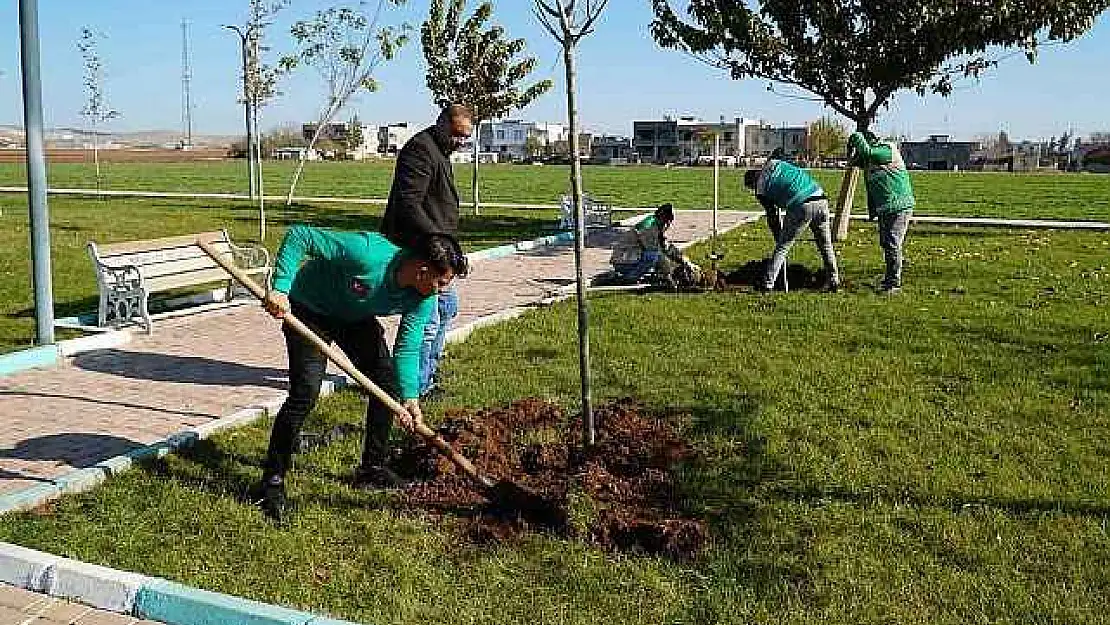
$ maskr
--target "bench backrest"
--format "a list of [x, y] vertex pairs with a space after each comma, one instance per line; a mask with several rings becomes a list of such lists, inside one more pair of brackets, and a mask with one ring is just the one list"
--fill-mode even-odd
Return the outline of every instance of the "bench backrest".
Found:
[[89, 250], [95, 261], [111, 268], [137, 267], [149, 291], [159, 291], [226, 280], [230, 278], [196, 243], [198, 238], [210, 243], [221, 255], [230, 260], [232, 256], [231, 246], [226, 231], [217, 231], [200, 234], [100, 245], [90, 242]]

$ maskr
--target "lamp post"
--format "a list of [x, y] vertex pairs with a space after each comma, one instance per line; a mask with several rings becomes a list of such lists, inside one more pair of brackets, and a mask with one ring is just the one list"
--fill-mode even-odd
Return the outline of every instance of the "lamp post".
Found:
[[26, 158], [30, 215], [32, 268], [36, 329], [36, 341], [38, 345], [50, 345], [55, 343], [54, 326], [46, 166], [43, 127], [38, 6], [37, 0], [20, 0], [18, 6], [19, 16]]
[[246, 132], [246, 148], [248, 164], [249, 186], [249, 193], [251, 200], [255, 199], [257, 192], [256, 180], [255, 147], [252, 120], [253, 96], [249, 74], [248, 57], [248, 43], [252, 35], [250, 26], [245, 31], [238, 26], [227, 25], [223, 27], [234, 32], [239, 36], [241, 43], [245, 126]]

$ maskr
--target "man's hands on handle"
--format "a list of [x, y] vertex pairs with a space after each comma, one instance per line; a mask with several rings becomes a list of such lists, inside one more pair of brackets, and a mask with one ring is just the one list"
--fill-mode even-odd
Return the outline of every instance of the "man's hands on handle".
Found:
[[278, 291], [270, 290], [263, 301], [263, 306], [267, 312], [277, 319], [282, 319], [290, 309], [290, 303], [287, 295]]
[[420, 405], [418, 399], [409, 399], [404, 402], [403, 406], [406, 412], [404, 414], [398, 413], [397, 416], [398, 423], [402, 428], [411, 433], [415, 432], [418, 426], [423, 425], [423, 417]]

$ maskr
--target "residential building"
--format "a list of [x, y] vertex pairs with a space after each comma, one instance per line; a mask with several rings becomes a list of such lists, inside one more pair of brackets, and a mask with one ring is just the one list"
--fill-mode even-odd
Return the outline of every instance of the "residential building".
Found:
[[631, 161], [633, 156], [632, 142], [630, 138], [622, 136], [601, 135], [593, 139], [590, 154], [591, 160], [601, 163], [625, 163]]
[[731, 121], [703, 121], [690, 116], [675, 118], [666, 117], [662, 120], [633, 121], [633, 150], [641, 161], [657, 163], [673, 163], [680, 162], [690, 164], [707, 161], [711, 163], [716, 137], [720, 137], [720, 157], [728, 162], [736, 162], [748, 153], [750, 129], [759, 126], [757, 121], [735, 116]]
[[[318, 146], [322, 141], [337, 143], [343, 156], [353, 160], [363, 160], [378, 153], [378, 135], [377, 128], [360, 123], [362, 141], [356, 146], [350, 146], [348, 140], [349, 134], [352, 128], [351, 124], [343, 122], [334, 122], [324, 126], [317, 141]], [[302, 135], [306, 143], [310, 143], [316, 132], [317, 124], [303, 124], [302, 129]], [[326, 155], [332, 150], [321, 150]]]
[[[578, 133], [579, 152], [579, 156], [584, 159], [590, 159], [592, 152], [592, 145], [594, 139], [592, 133]], [[552, 144], [552, 150], [553, 154], [561, 157], [569, 156], [570, 152], [569, 139], [557, 141]]]
[[767, 158], [777, 150], [781, 150], [786, 158], [798, 158], [804, 155], [808, 148], [808, 126], [774, 126], [761, 123], [747, 125], [744, 127], [745, 141], [742, 155], [749, 158]]
[[480, 126], [478, 136], [480, 153], [497, 154], [500, 161], [524, 160], [542, 154], [548, 155], [559, 151], [559, 146], [563, 146], [562, 151], [566, 151], [568, 133], [566, 124], [542, 122], [532, 122], [514, 119], [484, 121]]
[[949, 135], [937, 134], [931, 135], [927, 140], [916, 142], [908, 141], [899, 143], [899, 148], [907, 167], [913, 169], [948, 170], [961, 169], [965, 170], [972, 167], [973, 158], [981, 149], [981, 143], [972, 141], [967, 142], [953, 141]]
[[379, 126], [377, 135], [378, 141], [378, 152], [385, 155], [396, 155], [400, 150], [417, 131], [409, 122], [400, 122]]

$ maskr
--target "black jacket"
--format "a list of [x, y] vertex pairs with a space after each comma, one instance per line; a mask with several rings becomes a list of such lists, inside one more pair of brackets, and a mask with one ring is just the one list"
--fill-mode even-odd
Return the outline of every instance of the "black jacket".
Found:
[[391, 189], [380, 231], [392, 242], [403, 247], [411, 247], [420, 236], [430, 234], [457, 234], [459, 214], [459, 197], [455, 186], [450, 158], [450, 138], [436, 127], [432, 126], [414, 135], [403, 147], [398, 155]]

